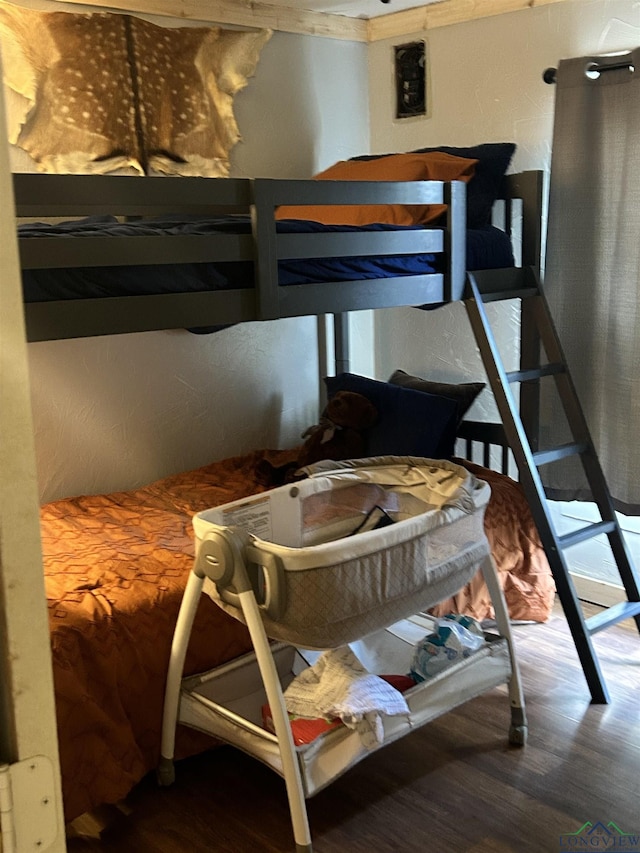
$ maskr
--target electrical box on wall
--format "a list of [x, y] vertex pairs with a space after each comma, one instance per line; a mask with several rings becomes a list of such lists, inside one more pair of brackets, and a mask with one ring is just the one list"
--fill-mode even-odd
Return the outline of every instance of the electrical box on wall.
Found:
[[394, 48], [395, 87], [396, 93], [396, 119], [427, 115], [427, 101], [426, 52], [425, 42], [423, 40], [396, 46]]

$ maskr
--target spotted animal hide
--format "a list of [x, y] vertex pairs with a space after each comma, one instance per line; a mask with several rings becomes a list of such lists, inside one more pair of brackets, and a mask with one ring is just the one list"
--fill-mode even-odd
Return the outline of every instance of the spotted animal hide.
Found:
[[183, 175], [228, 176], [230, 151], [240, 137], [233, 111], [233, 97], [254, 73], [261, 49], [272, 34], [267, 30], [247, 32], [212, 27], [166, 28], [129, 15], [105, 13], [83, 14], [37, 11], [0, 2], [0, 25], [5, 83], [17, 97], [9, 125], [10, 141], [28, 152], [41, 171], [61, 173], [104, 173], [130, 166], [141, 173], [158, 172]]

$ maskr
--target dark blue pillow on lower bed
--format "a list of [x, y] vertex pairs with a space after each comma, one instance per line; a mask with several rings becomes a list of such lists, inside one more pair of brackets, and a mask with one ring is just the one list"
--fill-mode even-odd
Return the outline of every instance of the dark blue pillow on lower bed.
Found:
[[329, 399], [340, 391], [349, 391], [361, 394], [369, 399], [378, 410], [378, 419], [375, 425], [366, 432], [367, 456], [405, 455], [441, 459], [447, 459], [453, 457], [457, 423], [457, 404], [455, 400], [348, 373], [342, 373], [337, 376], [324, 378]]

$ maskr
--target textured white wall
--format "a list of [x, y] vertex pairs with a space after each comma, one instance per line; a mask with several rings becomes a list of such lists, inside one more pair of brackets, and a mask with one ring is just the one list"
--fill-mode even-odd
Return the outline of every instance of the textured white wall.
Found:
[[[295, 445], [303, 429], [317, 419], [318, 394], [315, 319], [305, 318], [243, 325], [204, 337], [176, 331], [30, 344], [29, 353], [39, 481], [42, 501], [74, 494], [130, 488], [171, 473], [260, 447], [279, 447]], [[276, 33], [264, 48], [255, 76], [236, 98], [235, 112], [243, 139], [232, 152], [232, 176], [305, 177], [337, 160], [367, 150], [369, 137], [367, 91], [366, 46], [341, 41]], [[25, 170], [26, 154], [15, 151], [14, 169]]]
[[[372, 152], [402, 151], [434, 145], [469, 145], [482, 142], [515, 141], [518, 146], [511, 170], [549, 169], [554, 107], [554, 88], [541, 80], [543, 71], [566, 57], [628, 49], [640, 41], [640, 4], [635, 0], [568, 0], [563, 3], [537, 7], [374, 44], [369, 54]], [[456, 304], [430, 313], [409, 309], [396, 309], [376, 314], [376, 374], [383, 379], [398, 367], [427, 376], [458, 381], [485, 377], [462, 305]], [[394, 44], [426, 37], [428, 59], [430, 104], [429, 117], [395, 120], [392, 66]], [[518, 358], [513, 346], [519, 323], [512, 307], [491, 305], [490, 310], [508, 364]], [[469, 415], [491, 418], [495, 410], [490, 392], [484, 391]]]
[[[568, 0], [562, 2], [437, 29], [371, 45], [369, 54], [372, 151], [408, 150], [421, 146], [445, 144], [463, 145], [477, 142], [511, 140], [519, 144], [513, 164], [514, 170], [545, 167], [549, 162], [554, 104], [554, 89], [542, 81], [544, 68], [557, 65], [560, 59], [583, 54], [628, 49], [637, 45], [640, 32], [640, 4], [635, 0]], [[394, 44], [425, 37], [429, 65], [431, 109], [429, 118], [394, 119], [392, 63]]]

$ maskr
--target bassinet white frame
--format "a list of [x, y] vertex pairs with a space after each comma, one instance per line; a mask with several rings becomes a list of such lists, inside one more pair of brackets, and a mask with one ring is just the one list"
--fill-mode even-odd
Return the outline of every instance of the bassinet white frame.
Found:
[[[202, 730], [251, 754], [279, 773], [285, 781], [297, 853], [311, 853], [312, 847], [305, 801], [370, 753], [354, 731], [340, 726], [299, 747], [294, 744], [283, 691], [305, 660], [290, 642], [269, 641], [278, 638], [278, 618], [286, 624], [285, 609], [263, 598], [248, 567], [269, 563], [268, 551], [259, 552], [261, 545], [273, 546], [237, 528], [218, 525], [207, 519], [193, 519], [198, 541], [193, 569], [189, 576], [174, 635], [165, 695], [159, 783], [167, 786], [174, 781], [175, 730], [178, 723]], [[480, 527], [468, 551], [474, 558], [459, 581], [462, 586], [478, 568], [482, 571], [494, 608], [498, 634], [489, 634], [484, 648], [426, 682], [417, 685], [405, 694], [410, 713], [405, 717], [385, 717], [382, 747], [468, 700], [506, 682], [511, 709], [510, 743], [520, 745], [526, 743], [527, 729], [523, 695], [505, 601], [482, 525], [489, 487], [462, 468], [447, 462], [404, 458], [400, 462], [428, 466], [434, 471], [461, 472], [462, 485], [442, 509], [429, 510], [414, 532], [414, 539], [428, 537], [439, 525], [455, 525], [457, 512], [479, 516]], [[182, 679], [188, 641], [202, 591], [210, 581], [216, 586], [215, 600], [247, 624], [255, 652], [208, 672]], [[397, 660], [400, 652], [409, 656], [411, 647], [399, 634], [398, 609], [375, 609], [378, 631], [360, 640], [366, 657], [368, 650], [378, 661]], [[416, 588], [415, 611], [405, 602], [403, 618], [419, 612], [443, 597], [429, 598], [428, 586]], [[335, 476], [370, 470], [376, 459], [344, 463]], [[270, 707], [276, 735], [260, 727], [259, 708], [266, 701]], [[327, 648], [351, 641], [355, 626], [348, 624], [347, 634], [327, 634]], [[375, 547], [386, 540], [383, 530], [360, 535]], [[294, 559], [304, 552], [313, 552], [313, 547], [291, 550]], [[308, 481], [290, 487], [296, 494]], [[294, 636], [305, 649], [305, 635]], [[287, 584], [281, 572], [275, 583]], [[383, 662], [377, 674], [389, 670]], [[422, 614], [417, 623], [429, 625]], [[275, 621], [269, 618], [269, 609], [277, 615]], [[316, 475], [327, 481], [325, 470]], [[415, 552], [424, 559], [424, 549]]]

